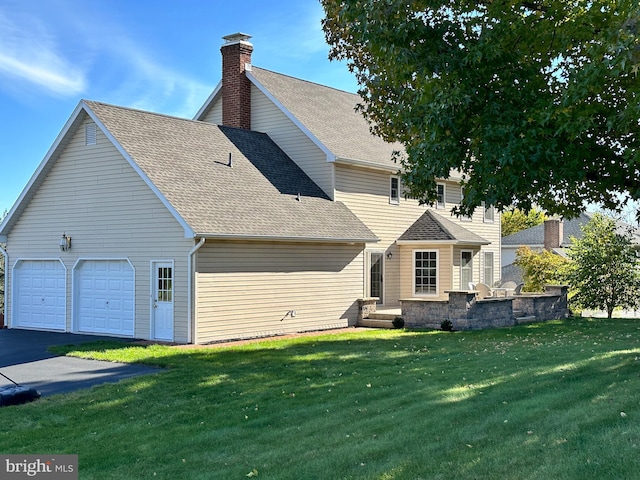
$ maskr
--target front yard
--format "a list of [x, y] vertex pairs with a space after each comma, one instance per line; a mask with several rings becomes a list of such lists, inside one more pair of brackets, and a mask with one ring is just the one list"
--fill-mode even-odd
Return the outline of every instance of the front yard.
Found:
[[634, 479], [640, 470], [640, 320], [573, 319], [562, 321], [494, 330], [455, 333], [435, 332], [370, 331], [276, 340], [227, 348], [128, 347], [109, 344], [71, 348], [72, 353], [91, 357], [143, 362], [168, 367], [164, 372], [70, 394], [44, 398], [32, 404], [0, 409], [0, 452], [5, 453], [79, 453], [80, 479], [178, 478], [225, 479], [261, 478], [268, 479]]

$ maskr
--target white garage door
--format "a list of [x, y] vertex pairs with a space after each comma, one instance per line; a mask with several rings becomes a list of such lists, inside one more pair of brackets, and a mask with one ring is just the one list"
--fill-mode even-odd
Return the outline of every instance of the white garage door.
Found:
[[14, 310], [13, 326], [20, 328], [27, 328], [51, 330], [65, 330], [66, 322], [66, 278], [64, 266], [58, 260], [19, 260], [14, 267], [13, 278], [15, 286], [14, 295]]
[[74, 282], [76, 305], [75, 309], [77, 322], [77, 331], [87, 333], [107, 334], [121, 336], [134, 336], [134, 270], [126, 260], [84, 260], [76, 266]]

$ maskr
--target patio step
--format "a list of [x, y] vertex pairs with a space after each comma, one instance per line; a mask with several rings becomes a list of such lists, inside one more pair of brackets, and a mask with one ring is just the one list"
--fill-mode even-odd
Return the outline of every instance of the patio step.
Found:
[[527, 316], [516, 316], [515, 318], [516, 325], [536, 322], [537, 318], [535, 315], [531, 315]]
[[389, 312], [371, 312], [368, 317], [358, 322], [359, 326], [374, 328], [382, 328], [393, 329], [394, 327], [392, 322], [396, 317], [401, 315], [399, 313]]
[[369, 314], [369, 319], [382, 320], [387, 320], [391, 321], [395, 319], [399, 314], [390, 313], [382, 312], [373, 312]]
[[358, 322], [358, 326], [362, 327], [377, 328], [392, 329], [394, 328], [392, 320], [386, 319], [365, 318]]

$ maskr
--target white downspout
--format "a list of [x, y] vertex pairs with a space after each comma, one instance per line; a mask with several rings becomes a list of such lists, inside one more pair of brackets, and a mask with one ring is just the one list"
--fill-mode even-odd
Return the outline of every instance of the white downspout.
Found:
[[7, 280], [8, 278], [7, 271], [9, 264], [9, 259], [8, 252], [4, 248], [0, 247], [0, 251], [4, 257], [4, 302], [5, 324], [8, 328], [8, 315], [6, 309], [8, 292], [7, 291]]
[[188, 330], [187, 335], [189, 343], [194, 343], [195, 333], [195, 320], [193, 310], [193, 305], [195, 297], [195, 292], [193, 291], [193, 278], [194, 274], [193, 269], [193, 258], [195, 254], [205, 243], [206, 239], [203, 237], [191, 250], [188, 255]]

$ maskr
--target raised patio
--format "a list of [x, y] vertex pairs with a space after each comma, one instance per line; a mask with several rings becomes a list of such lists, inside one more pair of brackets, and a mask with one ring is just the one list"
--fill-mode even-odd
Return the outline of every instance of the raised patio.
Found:
[[[401, 308], [399, 314], [403, 319], [405, 328], [427, 328], [440, 329], [444, 320], [450, 320], [453, 330], [473, 330], [500, 327], [565, 318], [571, 315], [568, 305], [567, 294], [568, 286], [546, 285], [544, 293], [526, 293], [504, 297], [479, 298], [477, 291], [468, 290], [460, 291], [448, 291], [449, 300], [434, 300], [426, 298], [415, 298], [401, 299]], [[376, 313], [375, 299], [361, 299], [358, 325], [363, 326], [390, 327], [394, 314]]]

